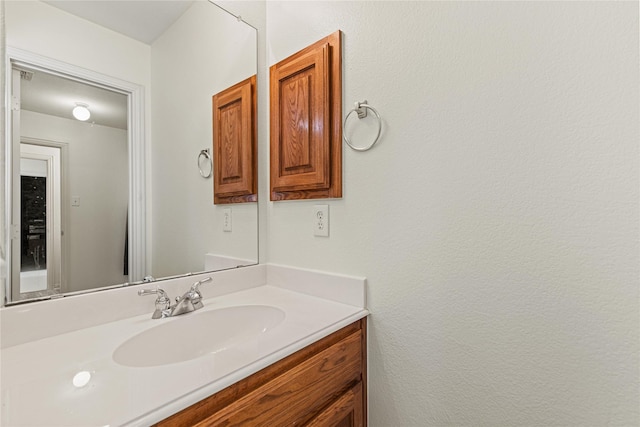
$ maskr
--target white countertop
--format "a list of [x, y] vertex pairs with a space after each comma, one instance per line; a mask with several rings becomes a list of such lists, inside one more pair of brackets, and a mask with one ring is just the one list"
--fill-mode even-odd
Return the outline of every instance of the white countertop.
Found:
[[[216, 353], [210, 353], [192, 360], [154, 367], [127, 367], [114, 362], [111, 355], [119, 345], [135, 335], [166, 321], [178, 321], [189, 314], [168, 319], [150, 319], [151, 313], [118, 320], [1, 349], [1, 406], [0, 425], [5, 426], [146, 426], [161, 420], [234, 383], [368, 314], [365, 308], [293, 291], [279, 286], [263, 285], [203, 300], [205, 307], [195, 313], [242, 305], [265, 305], [278, 308], [285, 313], [285, 318], [279, 325], [250, 340]], [[77, 388], [72, 382], [74, 375], [82, 371], [91, 372], [91, 379], [87, 385]], [[206, 339], [206, 328], [202, 328], [202, 340]], [[171, 346], [171, 337], [167, 337], [166, 345]], [[41, 319], [46, 322], [56, 319]]]

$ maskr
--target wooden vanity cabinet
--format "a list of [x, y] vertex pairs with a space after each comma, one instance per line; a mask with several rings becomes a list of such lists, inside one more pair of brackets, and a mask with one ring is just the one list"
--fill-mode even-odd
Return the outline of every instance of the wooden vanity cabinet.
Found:
[[345, 427], [349, 426], [358, 427], [367, 425], [366, 410], [366, 319], [362, 319], [306, 347], [276, 363], [156, 424], [158, 426], [282, 426]]

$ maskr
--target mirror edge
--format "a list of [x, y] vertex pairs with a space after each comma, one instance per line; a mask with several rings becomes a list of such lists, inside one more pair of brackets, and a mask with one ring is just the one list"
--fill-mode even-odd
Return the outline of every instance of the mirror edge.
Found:
[[8, 105], [8, 98], [6, 95], [6, 43], [5, 6], [4, 1], [0, 1], [0, 95], [2, 98], [2, 104], [0, 118], [0, 191], [0, 198], [3, 204], [0, 215], [0, 306], [5, 306], [6, 302], [6, 287], [8, 282], [7, 257], [8, 225], [8, 221], [5, 211], [7, 204], [6, 160], [7, 158], [6, 145], [6, 129]]

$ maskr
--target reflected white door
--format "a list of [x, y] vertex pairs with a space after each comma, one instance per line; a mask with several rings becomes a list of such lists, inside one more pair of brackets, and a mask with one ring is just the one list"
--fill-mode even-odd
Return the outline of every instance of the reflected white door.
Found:
[[12, 300], [17, 300], [55, 294], [60, 292], [62, 280], [61, 255], [62, 220], [61, 209], [61, 151], [59, 147], [26, 144], [22, 143], [20, 147], [20, 179], [14, 182], [14, 186], [19, 186], [20, 202], [20, 214], [18, 223], [19, 237], [13, 240], [13, 259], [20, 262], [19, 275], [14, 276], [14, 283], [12, 283]]

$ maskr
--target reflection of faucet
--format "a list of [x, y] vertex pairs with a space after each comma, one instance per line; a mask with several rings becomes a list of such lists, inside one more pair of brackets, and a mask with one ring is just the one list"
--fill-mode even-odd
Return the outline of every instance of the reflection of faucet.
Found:
[[152, 316], [152, 319], [156, 319], [168, 317], [171, 315], [170, 299], [164, 290], [157, 288], [155, 289], [143, 289], [138, 291], [138, 295], [141, 296], [157, 294], [158, 296], [155, 302], [155, 306], [156, 308]]
[[213, 280], [209, 277], [194, 283], [186, 293], [180, 297], [176, 297], [176, 303], [171, 310], [170, 316], [175, 316], [197, 310], [203, 307], [202, 298], [199, 288], [200, 284]]

